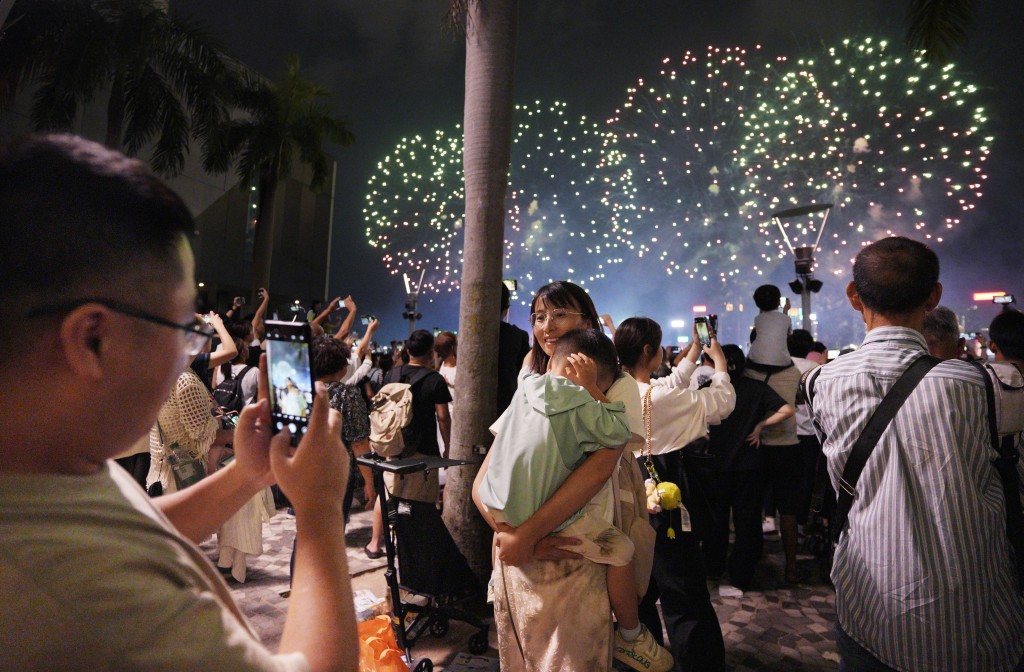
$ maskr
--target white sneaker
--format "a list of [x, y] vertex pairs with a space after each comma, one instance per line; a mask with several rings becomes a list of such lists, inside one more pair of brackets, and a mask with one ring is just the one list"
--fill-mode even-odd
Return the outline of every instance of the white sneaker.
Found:
[[669, 651], [657, 643], [646, 626], [641, 626], [641, 632], [634, 641], [628, 642], [622, 638], [620, 631], [616, 630], [614, 638], [614, 658], [633, 669], [643, 672], [667, 672], [673, 668], [674, 664], [672, 656]]

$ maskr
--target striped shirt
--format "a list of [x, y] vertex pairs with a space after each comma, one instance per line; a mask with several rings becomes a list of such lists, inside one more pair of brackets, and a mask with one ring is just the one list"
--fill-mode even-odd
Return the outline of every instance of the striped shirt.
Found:
[[[884, 663], [902, 671], [945, 670], [1011, 671], [1024, 654], [1024, 600], [1018, 591], [1005, 531], [1005, 510], [1001, 481], [991, 461], [996, 456], [989, 439], [985, 394], [981, 374], [969, 364], [953, 360], [939, 364], [923, 379], [879, 440], [859, 479], [847, 529], [836, 550], [832, 576], [836, 591], [837, 618], [844, 631]], [[914, 359], [926, 352], [926, 341], [917, 331], [899, 327], [881, 327], [869, 331], [861, 348], [823, 367], [813, 386], [812, 413], [823, 445], [833, 486], [837, 487], [849, 452], [886, 392]]]

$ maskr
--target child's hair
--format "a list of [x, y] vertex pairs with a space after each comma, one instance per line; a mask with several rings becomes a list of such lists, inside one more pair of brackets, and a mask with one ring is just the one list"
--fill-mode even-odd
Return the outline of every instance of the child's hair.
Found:
[[777, 286], [771, 284], [759, 286], [755, 291], [753, 295], [753, 299], [758, 308], [763, 311], [777, 310], [781, 303], [781, 292]]
[[1024, 360], [1024, 313], [1011, 309], [1002, 311], [992, 322], [989, 329], [989, 337], [996, 345], [998, 349], [1007, 359], [1016, 360]]
[[559, 337], [552, 355], [551, 360], [563, 359], [574, 353], [579, 353], [590, 357], [595, 363], [597, 367], [598, 386], [605, 390], [615, 381], [619, 371], [615, 348], [611, 340], [601, 332], [596, 330], [573, 330]]
[[727, 361], [727, 370], [731, 378], [736, 378], [742, 375], [746, 367], [746, 358], [742, 350], [738, 345], [732, 344], [722, 345], [722, 349]]

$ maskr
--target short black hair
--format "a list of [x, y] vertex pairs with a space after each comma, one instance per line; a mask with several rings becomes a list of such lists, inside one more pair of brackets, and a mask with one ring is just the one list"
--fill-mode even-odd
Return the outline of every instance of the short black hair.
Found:
[[612, 384], [618, 375], [619, 371], [615, 347], [610, 339], [600, 331], [579, 329], [568, 332], [559, 338], [552, 354], [552, 359], [568, 356], [572, 354], [579, 353], [590, 357], [597, 366], [598, 380]]
[[989, 340], [995, 343], [998, 349], [1007, 359], [1018, 360], [1024, 360], [1024, 313], [1017, 310], [1011, 309], [1003, 311], [993, 319], [989, 329]]
[[856, 256], [853, 267], [853, 282], [864, 306], [883, 315], [904, 314], [924, 306], [939, 280], [939, 260], [933, 251], [925, 244], [905, 237], [888, 237], [875, 242], [862, 249]]
[[770, 284], [758, 286], [753, 295], [753, 298], [755, 303], [760, 310], [766, 311], [778, 309], [781, 304], [781, 293], [778, 287]]
[[501, 301], [500, 308], [501, 312], [503, 312], [510, 307], [510, 303], [511, 299], [510, 291], [503, 281], [501, 284]]
[[631, 370], [639, 364], [642, 358], [647, 358], [644, 348], [648, 347], [652, 353], [661, 348], [662, 330], [659, 324], [655, 320], [645, 317], [631, 317], [623, 321], [615, 331], [614, 340], [615, 347], [621, 363], [625, 368]]
[[318, 378], [324, 378], [332, 376], [348, 367], [351, 353], [350, 347], [342, 340], [321, 334], [313, 340], [311, 346], [311, 357], [314, 371]]
[[828, 349], [826, 345], [820, 341], [814, 341], [810, 349], [810, 352], [822, 353], [823, 354], [828, 352]]
[[746, 357], [741, 348], [735, 344], [724, 344], [722, 349], [727, 361], [727, 369], [731, 378], [735, 379], [744, 373], [746, 366]]
[[4, 222], [0, 230], [0, 305], [23, 312], [48, 304], [90, 296], [117, 298], [138, 290], [145, 281], [173, 274], [178, 246], [195, 232], [194, 220], [184, 202], [141, 163], [91, 141], [69, 135], [29, 135], [0, 147], [0, 209]]
[[434, 343], [434, 335], [429, 331], [420, 329], [415, 331], [411, 334], [406, 342], [406, 349], [410, 357], [421, 359], [427, 356], [432, 351]]
[[787, 337], [787, 345], [789, 353], [791, 357], [806, 358], [810, 352], [814, 342], [812, 334], [808, 331], [804, 329], [796, 329]]

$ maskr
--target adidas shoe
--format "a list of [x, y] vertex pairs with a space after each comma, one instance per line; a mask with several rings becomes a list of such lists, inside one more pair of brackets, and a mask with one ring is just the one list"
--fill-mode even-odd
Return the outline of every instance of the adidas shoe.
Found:
[[617, 629], [614, 636], [614, 658], [618, 661], [633, 669], [643, 672], [667, 672], [673, 668], [674, 662], [672, 656], [669, 651], [657, 643], [646, 626], [642, 626], [640, 633], [634, 641], [628, 642], [623, 638]]

